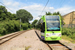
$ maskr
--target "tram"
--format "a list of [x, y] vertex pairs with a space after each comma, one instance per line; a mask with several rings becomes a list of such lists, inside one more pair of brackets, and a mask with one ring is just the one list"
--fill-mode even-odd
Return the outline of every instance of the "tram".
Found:
[[39, 21], [40, 25], [41, 23], [41, 29], [40, 27], [41, 31], [41, 34], [40, 32], [41, 38], [42, 40], [49, 41], [56, 41], [61, 40], [61, 34], [62, 36], [61, 30], [62, 32], [61, 24], [61, 20], [59, 15], [44, 15], [44, 17], [43, 15]]

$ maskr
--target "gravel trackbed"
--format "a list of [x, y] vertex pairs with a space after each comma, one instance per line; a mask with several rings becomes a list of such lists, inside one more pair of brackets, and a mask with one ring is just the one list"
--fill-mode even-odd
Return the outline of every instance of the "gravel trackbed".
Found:
[[0, 50], [50, 50], [46, 44], [41, 41], [40, 40], [36, 34], [34, 30], [29, 30], [31, 31], [28, 31], [12, 39], [7, 42], [3, 43], [5, 44], [0, 45]]

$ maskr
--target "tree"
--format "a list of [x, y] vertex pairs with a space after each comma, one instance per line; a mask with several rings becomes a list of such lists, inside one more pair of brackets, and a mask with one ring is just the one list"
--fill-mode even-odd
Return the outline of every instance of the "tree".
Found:
[[57, 15], [60, 15], [59, 11], [58, 13], [57, 11]]
[[13, 14], [7, 11], [7, 10], [4, 6], [0, 6], [0, 21], [8, 20], [6, 21], [12, 20], [16, 20], [17, 19], [15, 14]]
[[53, 15], [57, 15], [57, 12], [54, 12]]
[[4, 6], [0, 6], [0, 21], [2, 21], [6, 19], [6, 14], [4, 13], [8, 11], [7, 10]]
[[51, 15], [51, 13], [49, 12], [47, 13], [46, 11], [46, 15]]
[[36, 26], [34, 25], [36, 24], [38, 20], [34, 20], [32, 23], [32, 26]]
[[21, 9], [16, 12], [16, 16], [19, 18], [21, 18], [23, 23], [28, 22], [29, 24], [29, 20], [30, 22], [33, 18], [33, 17], [28, 11], [24, 9]]
[[8, 11], [7, 10], [4, 6], [2, 6], [0, 5], [0, 14]]

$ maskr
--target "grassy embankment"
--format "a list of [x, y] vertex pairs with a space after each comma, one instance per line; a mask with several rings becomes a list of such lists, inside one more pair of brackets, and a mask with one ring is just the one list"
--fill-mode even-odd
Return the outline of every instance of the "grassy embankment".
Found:
[[62, 34], [62, 38], [69, 41], [73, 43], [75, 43], [75, 28], [63, 28]]

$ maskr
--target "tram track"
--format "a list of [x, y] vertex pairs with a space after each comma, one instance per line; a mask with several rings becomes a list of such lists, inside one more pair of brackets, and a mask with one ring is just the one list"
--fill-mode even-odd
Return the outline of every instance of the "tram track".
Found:
[[64, 45], [58, 41], [49, 41], [51, 42], [46, 42], [46, 43], [51, 50], [73, 50], [71, 49], [65, 45]]
[[[26, 32], [26, 30], [23, 31], [18, 31], [19, 32], [12, 33], [1, 37], [0, 37], [0, 45], [10, 40], [10, 39], [17, 37], [19, 35], [23, 33]], [[28, 31], [28, 30], [27, 31]]]
[[[73, 50], [71, 49], [65, 45], [58, 41], [43, 41], [46, 45], [47, 43], [47, 45], [50, 49], [51, 50]], [[40, 34], [35, 30], [35, 32], [40, 39], [41, 40]]]

